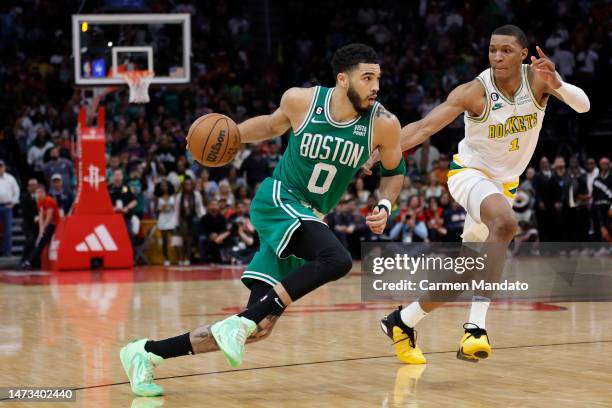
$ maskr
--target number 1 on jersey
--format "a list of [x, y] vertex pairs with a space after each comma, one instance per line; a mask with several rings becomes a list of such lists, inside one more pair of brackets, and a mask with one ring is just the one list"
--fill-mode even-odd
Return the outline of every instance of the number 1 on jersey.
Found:
[[509, 151], [515, 151], [519, 150], [518, 139], [518, 137], [511, 141], [511, 145]]
[[[333, 179], [337, 172], [337, 168], [332, 165], [324, 163], [318, 163], [314, 166], [313, 171], [308, 183], [308, 190], [313, 193], [320, 194], [326, 193], [329, 189], [333, 180]], [[323, 183], [320, 187], [316, 185], [322, 171], [326, 171], [327, 174]]]

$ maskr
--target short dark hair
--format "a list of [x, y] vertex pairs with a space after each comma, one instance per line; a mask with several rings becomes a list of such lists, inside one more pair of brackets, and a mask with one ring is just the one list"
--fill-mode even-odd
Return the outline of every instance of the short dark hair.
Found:
[[342, 72], [347, 72], [354, 68], [361, 63], [365, 63], [378, 64], [378, 57], [375, 51], [370, 46], [359, 43], [352, 43], [338, 49], [334, 54], [331, 63], [332, 69], [335, 77]]
[[521, 47], [528, 48], [528, 41], [526, 35], [522, 29], [514, 25], [505, 25], [498, 28], [493, 31], [492, 35], [506, 35], [515, 37], [515, 38]]

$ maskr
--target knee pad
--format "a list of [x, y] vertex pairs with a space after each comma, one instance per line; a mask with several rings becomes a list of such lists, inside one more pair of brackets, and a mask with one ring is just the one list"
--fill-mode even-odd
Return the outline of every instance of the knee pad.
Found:
[[338, 247], [330, 247], [320, 253], [318, 261], [325, 269], [326, 274], [329, 278], [329, 281], [337, 280], [349, 273], [352, 267], [352, 257], [346, 250], [344, 247], [336, 248]]

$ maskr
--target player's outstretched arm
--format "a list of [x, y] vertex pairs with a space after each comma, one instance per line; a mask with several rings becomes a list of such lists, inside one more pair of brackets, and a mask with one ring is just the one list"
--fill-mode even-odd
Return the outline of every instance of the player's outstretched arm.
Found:
[[482, 85], [479, 81], [475, 80], [468, 83], [460, 85], [450, 92], [445, 102], [441, 103], [420, 120], [409, 124], [403, 127], [401, 131], [401, 145], [402, 151], [407, 150], [422, 143], [430, 137], [454, 121], [459, 115], [465, 111], [478, 115], [485, 109], [484, 89]]
[[542, 90], [537, 94], [550, 94], [562, 101], [579, 113], [584, 113], [590, 111], [590, 102], [588, 97], [582, 89], [574, 85], [564, 82], [556, 70], [554, 62], [545, 54], [539, 46], [535, 46], [539, 57], [531, 56], [531, 64], [530, 68], [533, 73], [534, 88]]
[[373, 141], [379, 152], [382, 167], [381, 174], [382, 175], [379, 188], [380, 196], [380, 200], [378, 204], [366, 219], [366, 223], [375, 234], [381, 234], [384, 230], [391, 211], [392, 203], [395, 202], [401, 190], [403, 183], [405, 171], [402, 154], [400, 147], [400, 124], [398, 119], [382, 107], [380, 107], [375, 116]]
[[242, 143], [254, 143], [274, 138], [283, 134], [292, 126], [291, 118], [297, 115], [298, 112], [307, 112], [311, 100], [313, 89], [303, 88], [291, 88], [282, 95], [280, 106], [275, 112], [269, 115], [262, 115], [246, 120], [238, 125]]
[[[452, 122], [458, 116], [466, 110], [476, 116], [484, 111], [486, 105], [484, 86], [477, 80], [460, 85], [453, 90], [448, 96], [446, 101], [439, 105], [419, 121], [413, 122], [403, 127], [400, 133], [400, 143], [402, 152], [422, 143], [434, 134]], [[381, 155], [379, 151], [375, 151], [367, 162], [362, 166], [362, 170], [367, 174], [371, 174], [371, 168], [381, 159]]]

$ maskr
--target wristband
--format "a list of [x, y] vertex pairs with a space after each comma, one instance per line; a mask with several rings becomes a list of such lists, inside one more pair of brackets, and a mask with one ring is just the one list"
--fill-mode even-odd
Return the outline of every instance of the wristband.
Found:
[[391, 212], [392, 205], [390, 201], [387, 199], [382, 199], [378, 202], [377, 206], [379, 209], [383, 209], [386, 210], [388, 216], [390, 216]]

